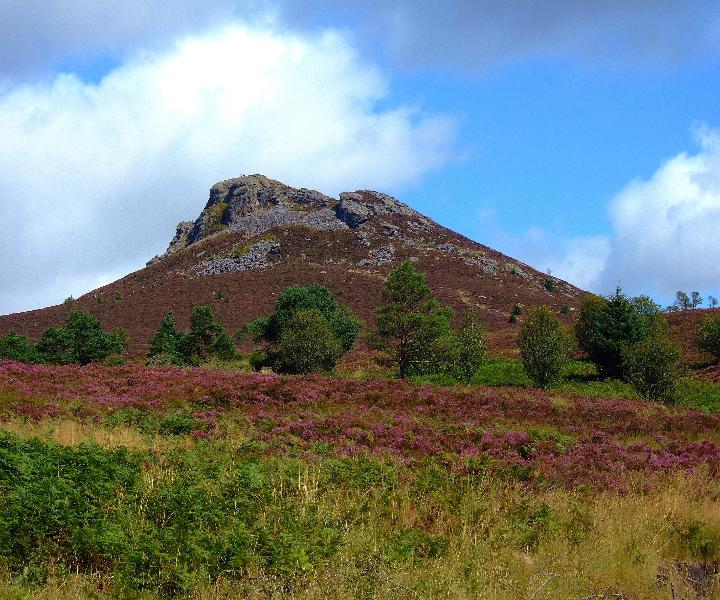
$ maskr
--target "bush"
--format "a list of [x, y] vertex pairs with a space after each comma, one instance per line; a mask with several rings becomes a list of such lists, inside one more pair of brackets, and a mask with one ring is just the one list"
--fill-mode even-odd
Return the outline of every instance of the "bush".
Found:
[[[278, 298], [274, 314], [253, 320], [244, 327], [253, 341], [262, 343], [266, 346], [251, 354], [251, 366], [258, 371], [265, 366], [273, 366], [278, 372], [303, 373], [315, 371], [327, 371], [333, 368], [340, 356], [353, 346], [362, 322], [348, 309], [336, 300], [325, 286], [314, 284], [305, 287], [293, 286], [285, 290]], [[313, 340], [313, 330], [320, 338]], [[299, 356], [291, 356], [291, 352], [297, 352]]]
[[475, 311], [467, 311], [463, 316], [463, 323], [453, 337], [453, 350], [450, 354], [450, 373], [459, 380], [467, 384], [471, 382], [473, 377], [480, 367], [485, 357], [487, 348], [485, 338], [485, 328]]
[[344, 352], [348, 351], [353, 346], [361, 325], [360, 321], [347, 307], [336, 301], [327, 287], [315, 283], [304, 287], [296, 286], [289, 287], [279, 296], [275, 307], [275, 311], [272, 315], [258, 318], [246, 325], [246, 329], [253, 340], [271, 343], [276, 343], [293, 318], [295, 312], [304, 309], [316, 309], [322, 314], [330, 326], [333, 333], [339, 341]]
[[341, 344], [322, 312], [315, 308], [297, 310], [284, 328], [276, 346], [274, 364], [276, 369], [281, 373], [304, 374], [313, 372], [328, 371], [332, 369], [343, 352]]
[[50, 326], [42, 335], [37, 347], [38, 351], [46, 362], [59, 365], [74, 363], [73, 343], [72, 336], [69, 331], [63, 328], [55, 326]]
[[176, 361], [181, 362], [177, 356], [178, 352], [179, 333], [177, 329], [173, 315], [169, 312], [163, 319], [159, 328], [154, 335], [151, 341], [149, 349], [148, 357], [153, 358], [162, 355], [169, 358], [170, 363]]
[[169, 313], [165, 316], [151, 342], [148, 357], [150, 364], [157, 365], [167, 364], [186, 365], [198, 364], [202, 361], [214, 356], [224, 359], [233, 359], [236, 354], [235, 344], [221, 323], [217, 321], [211, 307], [207, 306], [193, 306], [191, 310], [191, 332], [177, 331], [173, 315]]
[[625, 371], [627, 380], [642, 398], [653, 400], [674, 401], [676, 387], [682, 374], [681, 352], [679, 348], [669, 340], [663, 331], [657, 331], [644, 340], [634, 344], [625, 354]]
[[0, 338], [0, 360], [13, 360], [26, 363], [33, 362], [37, 362], [39, 358], [36, 350], [32, 343], [24, 336], [20, 335], [15, 332], [11, 332]]
[[519, 335], [520, 351], [524, 368], [527, 374], [538, 387], [545, 388], [559, 379], [563, 369], [569, 358], [571, 343], [568, 335], [557, 318], [547, 306], [532, 309], [522, 327]]
[[623, 357], [630, 347], [648, 337], [653, 329], [661, 322], [660, 308], [647, 297], [643, 296], [631, 300], [618, 288], [613, 296], [606, 298], [595, 296], [588, 297], [581, 307], [575, 330], [578, 343], [596, 365], [601, 376], [623, 377]]
[[698, 344], [702, 350], [710, 354], [720, 363], [720, 315], [714, 315], [704, 319], [697, 331]]
[[256, 372], [260, 372], [265, 366], [269, 366], [269, 358], [268, 353], [260, 349], [255, 348], [251, 353], [248, 360], [252, 369]]
[[71, 349], [74, 361], [82, 365], [102, 361], [112, 354], [122, 354], [125, 347], [124, 335], [117, 331], [109, 332], [103, 332], [101, 322], [90, 314], [83, 311], [73, 311], [67, 316], [65, 330], [69, 335], [68, 339], [71, 340]]

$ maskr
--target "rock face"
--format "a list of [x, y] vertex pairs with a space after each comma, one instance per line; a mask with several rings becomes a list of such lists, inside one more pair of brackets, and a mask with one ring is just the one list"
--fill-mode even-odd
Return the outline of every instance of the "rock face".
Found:
[[260, 234], [272, 228], [287, 225], [302, 225], [321, 230], [348, 229], [358, 229], [374, 221], [389, 234], [398, 232], [398, 226], [378, 218], [402, 217], [413, 220], [415, 229], [431, 222], [413, 209], [388, 195], [368, 190], [341, 193], [338, 201], [319, 192], [303, 188], [297, 189], [260, 175], [250, 175], [219, 182], [211, 188], [208, 201], [200, 216], [193, 222], [184, 221], [177, 225], [176, 234], [163, 257], [208, 237], [228, 231], [241, 231], [251, 236]]

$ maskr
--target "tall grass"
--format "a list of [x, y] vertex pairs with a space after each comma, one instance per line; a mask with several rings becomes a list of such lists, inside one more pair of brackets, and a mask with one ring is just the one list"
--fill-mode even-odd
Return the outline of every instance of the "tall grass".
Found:
[[[671, 598], [670, 582], [675, 592], [689, 598], [695, 593], [686, 575], [687, 567], [717, 559], [720, 548], [720, 482], [701, 473], [665, 477], [650, 494], [591, 493], [580, 489], [543, 489], [486, 475], [459, 475], [432, 461], [416, 466], [368, 458], [303, 460], [261, 456], [225, 442], [188, 441], [184, 451], [172, 446], [160, 453], [107, 450], [95, 445], [29, 441], [5, 433], [2, 438], [0, 492], [7, 501], [0, 508], [0, 531], [12, 525], [12, 538], [5, 537], [0, 545], [4, 566], [0, 598], [164, 597], [441, 598], [530, 598], [577, 599], [606, 592], [623, 593], [629, 598]], [[718, 594], [709, 577], [704, 594]], [[115, 443], [114, 432], [109, 430], [108, 448]]]

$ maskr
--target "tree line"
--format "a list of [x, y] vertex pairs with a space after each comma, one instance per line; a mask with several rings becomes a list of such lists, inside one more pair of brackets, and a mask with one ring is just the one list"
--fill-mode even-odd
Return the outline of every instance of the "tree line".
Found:
[[[646, 296], [628, 298], [619, 287], [611, 297], [590, 296], [584, 301], [572, 330], [566, 329], [549, 306], [533, 307], [522, 321], [518, 337], [520, 354], [525, 372], [537, 386], [545, 388], [557, 382], [573, 352], [580, 348], [595, 365], [600, 376], [619, 378], [631, 384], [641, 397], [672, 401], [675, 385], [683, 372], [681, 352], [669, 336], [667, 322], [659, 306]], [[198, 365], [214, 358], [229, 360], [236, 358], [236, 342], [246, 337], [254, 342], [254, 349], [247, 358], [254, 371], [269, 368], [278, 373], [301, 374], [332, 371], [340, 358], [353, 347], [364, 324], [343, 304], [337, 301], [325, 285], [292, 286], [279, 295], [272, 314], [252, 320], [232, 339], [209, 306], [192, 306], [189, 331], [180, 331], [171, 312], [165, 316], [150, 343], [147, 361], [151, 365]], [[443, 374], [469, 385], [483, 363], [487, 350], [485, 328], [477, 312], [471, 309], [460, 315], [458, 326], [453, 325], [453, 310], [435, 299], [423, 273], [418, 272], [410, 261], [406, 261], [388, 274], [383, 286], [382, 303], [376, 310], [376, 328], [366, 332], [368, 345], [385, 353], [401, 378]], [[104, 331], [98, 319], [83, 311], [71, 311], [64, 327], [50, 326], [35, 345], [14, 331], [0, 338], [0, 359], [57, 364], [105, 362], [110, 364], [120, 362], [129, 340], [123, 330]], [[720, 361], [720, 315], [711, 315], [704, 320], [696, 333], [699, 347]], [[512, 314], [517, 318], [524, 311], [521, 305], [514, 306]], [[687, 301], [701, 303], [700, 294], [694, 293]]]

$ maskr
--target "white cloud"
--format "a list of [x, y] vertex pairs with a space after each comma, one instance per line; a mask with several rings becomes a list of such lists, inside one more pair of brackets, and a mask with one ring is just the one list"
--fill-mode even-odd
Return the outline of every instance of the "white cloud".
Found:
[[202, 207], [211, 183], [244, 173], [260, 172], [294, 185], [312, 187], [330, 193], [359, 187], [392, 188], [415, 181], [450, 156], [455, 124], [450, 118], [424, 115], [412, 107], [385, 108], [389, 94], [387, 82], [376, 68], [363, 62], [341, 36], [330, 31], [318, 36], [282, 35], [271, 30], [234, 26], [211, 35], [186, 39], [168, 52], [136, 58], [108, 74], [97, 84], [87, 83], [72, 75], [60, 75], [50, 82], [13, 88], [0, 95], [0, 205], [2, 213], [0, 313], [61, 301], [65, 296], [86, 291], [102, 272], [109, 277], [138, 266], [165, 247], [177, 220], [196, 217]]
[[694, 154], [683, 152], [663, 162], [651, 177], [633, 181], [617, 194], [608, 207], [613, 228], [609, 235], [568, 238], [550, 234], [540, 229], [532, 229], [519, 236], [499, 235], [498, 242], [504, 249], [540, 268], [551, 268], [553, 273], [585, 289], [604, 294], [610, 293], [619, 285], [629, 294], [647, 294], [666, 300], [680, 289], [716, 293], [720, 287], [720, 261], [718, 257], [720, 226], [720, 131], [700, 126], [695, 132], [699, 151]]
[[668, 295], [679, 289], [716, 289], [720, 283], [720, 261], [717, 257], [720, 226], [720, 131], [702, 127], [695, 133], [700, 148], [696, 154], [681, 153], [664, 162], [649, 179], [633, 181], [611, 203], [610, 212], [613, 224], [612, 247], [606, 267], [598, 276], [598, 287], [611, 288], [618, 283], [634, 293], [643, 291], [659, 295]]

